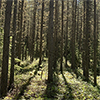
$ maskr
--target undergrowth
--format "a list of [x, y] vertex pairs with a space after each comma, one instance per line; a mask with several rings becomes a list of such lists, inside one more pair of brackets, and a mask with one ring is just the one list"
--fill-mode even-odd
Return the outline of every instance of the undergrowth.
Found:
[[69, 68], [64, 68], [64, 70], [62, 74], [59, 72], [54, 74], [54, 81], [53, 83], [49, 83], [47, 82], [48, 74], [47, 66], [48, 66], [47, 60], [49, 59], [45, 58], [44, 57], [44, 61], [42, 64], [40, 69], [38, 66], [39, 59], [34, 59], [34, 62], [32, 63], [28, 62], [30, 61], [28, 60], [22, 62], [21, 60], [21, 66], [15, 65], [15, 76], [14, 87], [13, 91], [9, 91], [7, 95], [3, 100], [13, 100], [13, 99], [17, 100], [21, 99], [22, 100], [100, 100], [100, 76], [97, 77], [97, 81], [98, 85], [94, 87], [92, 83], [93, 76], [90, 77], [90, 82], [88, 83], [84, 81], [83, 80], [81, 76], [82, 76], [82, 70], [80, 69], [78, 69], [78, 78], [77, 75]]

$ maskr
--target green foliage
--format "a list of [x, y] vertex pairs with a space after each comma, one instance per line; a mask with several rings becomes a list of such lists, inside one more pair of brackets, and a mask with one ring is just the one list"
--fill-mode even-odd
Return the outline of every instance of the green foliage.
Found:
[[[45, 58], [44, 59], [45, 61], [41, 64], [42, 68], [40, 69], [38, 69], [38, 63], [39, 59], [34, 59], [34, 62], [30, 64], [28, 60], [21, 62], [21, 66], [15, 65], [15, 90], [14, 90], [5, 97], [4, 100], [8, 99], [10, 100], [18, 98], [18, 95], [20, 99], [25, 99], [32, 100], [36, 99], [37, 100], [63, 100], [61, 99], [66, 100], [99, 100], [100, 98], [100, 89], [99, 91], [100, 85], [100, 76], [97, 77], [97, 80], [98, 86], [94, 87], [91, 83], [84, 82], [81, 77], [82, 71], [83, 70], [79, 68], [77, 69], [80, 73], [80, 77], [77, 78], [77, 76], [70, 68], [70, 67], [63, 71], [63, 74], [59, 73], [61, 72], [56, 73], [55, 72], [53, 77], [54, 79], [52, 83], [46, 83], [48, 76], [48, 72], [47, 67], [48, 65], [47, 60], [49, 59]], [[42, 77], [41, 79], [41, 73], [43, 70]], [[91, 75], [91, 82], [93, 78]]]

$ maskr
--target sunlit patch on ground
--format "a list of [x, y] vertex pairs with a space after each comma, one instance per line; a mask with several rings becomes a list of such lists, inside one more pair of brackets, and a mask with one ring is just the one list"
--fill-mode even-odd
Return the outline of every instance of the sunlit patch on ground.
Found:
[[[23, 65], [20, 69], [20, 71], [16, 69], [15, 72], [18, 74], [15, 74], [15, 89], [11, 92], [9, 91], [7, 95], [4, 99], [5, 100], [11, 100], [15, 99], [16, 100], [16, 98], [20, 98], [22, 100], [51, 100], [53, 99], [47, 98], [47, 97], [45, 93], [47, 86], [46, 79], [47, 81], [48, 75], [48, 67], [47, 59], [45, 59], [45, 63], [44, 61], [40, 68], [41, 69], [37, 70], [38, 66], [38, 61], [40, 60], [35, 60], [34, 63], [30, 64], [25, 62], [20, 63]], [[57, 86], [51, 87], [56, 91], [57, 91], [55, 98], [53, 100], [96, 100], [100, 100], [100, 76], [97, 77], [98, 88], [97, 86], [95, 87], [90, 83], [88, 83], [82, 80], [82, 78], [80, 77], [77, 78], [76, 74], [70, 71], [65, 70], [62, 75], [59, 71], [58, 74], [59, 75], [55, 74], [58, 76], [59, 79], [56, 85]], [[82, 74], [82, 70], [80, 69], [77, 70]], [[24, 64], [26, 65], [28, 66], [24, 66]], [[90, 78], [93, 79], [93, 77]]]

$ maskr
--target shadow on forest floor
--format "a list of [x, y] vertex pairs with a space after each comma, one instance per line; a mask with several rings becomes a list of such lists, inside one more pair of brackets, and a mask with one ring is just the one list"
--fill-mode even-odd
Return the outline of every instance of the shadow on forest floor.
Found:
[[19, 100], [22, 95], [24, 94], [24, 90], [26, 90], [28, 85], [30, 85], [30, 83], [31, 79], [35, 77], [35, 76], [39, 70], [39, 68], [37, 68], [36, 71], [35, 71], [33, 76], [28, 79], [26, 83], [22, 85], [19, 91], [20, 91], [20, 93], [14, 97], [14, 99]]
[[[73, 95], [71, 86], [67, 81], [63, 73], [62, 72], [62, 76], [64, 80], [66, 87], [66, 92], [65, 91], [64, 95], [62, 99], [63, 100], [69, 99], [70, 100], [74, 99], [74, 96]], [[69, 93], [67, 93], [68, 92], [69, 90]]]
[[[81, 77], [82, 80], [85, 81], [85, 79], [81, 72], [78, 70], [78, 67], [77, 69], [73, 71], [72, 69], [68, 68], [67, 67], [67, 71], [71, 73], [73, 76], [73, 72], [75, 74], [77, 78]], [[93, 79], [90, 78], [88, 82], [89, 83], [93, 85], [94, 87]], [[96, 85], [99, 93], [100, 93], [100, 86], [98, 84]]]
[[46, 79], [46, 82], [47, 86], [45, 91], [43, 95], [44, 95], [43, 99], [44, 97], [44, 100], [50, 99], [51, 100], [57, 99], [57, 94], [59, 94], [59, 86], [58, 88], [59, 82], [59, 78], [57, 74], [55, 75], [54, 76], [53, 82], [49, 83]]

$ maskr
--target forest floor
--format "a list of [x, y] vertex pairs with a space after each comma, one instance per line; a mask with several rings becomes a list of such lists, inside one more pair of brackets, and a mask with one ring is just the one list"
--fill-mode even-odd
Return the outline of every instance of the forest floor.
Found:
[[[6, 97], [3, 99], [2, 100], [37, 100], [100, 100], [100, 76], [97, 77], [97, 82], [98, 84], [95, 88], [92, 83], [93, 83], [92, 79], [94, 78], [90, 77], [90, 81], [88, 83], [84, 81], [83, 82], [82, 75], [82, 70], [80, 69], [78, 69], [78, 74], [76, 75], [70, 68], [64, 69], [63, 74], [62, 75], [59, 71], [57, 74], [55, 72], [54, 81], [54, 85], [53, 83], [49, 84], [49, 83], [47, 84], [48, 73], [47, 68], [47, 60], [45, 57], [43, 64], [42, 63], [40, 70], [38, 67], [38, 59], [36, 60], [31, 64], [27, 61], [21, 62], [21, 66], [15, 66], [15, 87], [12, 92], [10, 89]], [[49, 85], [49, 89], [48, 87]]]

